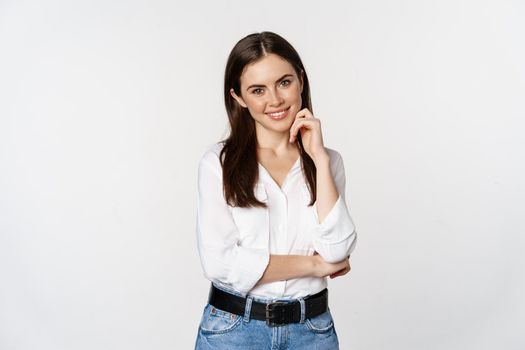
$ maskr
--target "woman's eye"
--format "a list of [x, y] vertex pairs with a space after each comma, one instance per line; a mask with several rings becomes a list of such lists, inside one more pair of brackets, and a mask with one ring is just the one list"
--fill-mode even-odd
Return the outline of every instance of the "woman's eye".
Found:
[[258, 95], [262, 93], [262, 89], [255, 89], [251, 91], [253, 92], [251, 93], [253, 93]]
[[284, 86], [289, 85], [290, 84], [290, 80], [286, 79], [282, 81], [281, 80], [281, 84], [285, 83]]

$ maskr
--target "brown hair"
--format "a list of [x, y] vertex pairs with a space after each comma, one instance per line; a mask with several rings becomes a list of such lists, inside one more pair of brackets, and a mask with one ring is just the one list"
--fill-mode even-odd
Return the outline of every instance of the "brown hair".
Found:
[[[276, 54], [290, 63], [293, 67], [297, 75], [303, 79], [302, 104], [301, 109], [307, 108], [312, 112], [308, 77], [298, 54], [291, 44], [279, 35], [272, 32], [265, 31], [251, 34], [238, 41], [231, 51], [226, 64], [224, 83], [224, 98], [230, 126], [230, 134], [226, 139], [219, 141], [225, 145], [220, 152], [220, 156], [223, 173], [223, 191], [226, 202], [231, 206], [244, 207], [266, 207], [266, 204], [260, 201], [255, 197], [254, 188], [258, 180], [259, 173], [256, 148], [256, 139], [255, 122], [247, 109], [238, 104], [230, 94], [230, 88], [240, 97], [240, 78], [245, 67], [269, 54]], [[299, 146], [302, 168], [311, 196], [310, 207], [316, 201], [316, 170], [314, 162], [305, 151], [303, 146], [300, 131], [296, 136]]]

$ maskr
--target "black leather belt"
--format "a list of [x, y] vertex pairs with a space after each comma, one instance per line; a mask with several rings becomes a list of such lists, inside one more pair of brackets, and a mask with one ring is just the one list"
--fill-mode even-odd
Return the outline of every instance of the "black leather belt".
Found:
[[[265, 320], [268, 326], [277, 326], [290, 323], [299, 323], [301, 319], [301, 309], [300, 302], [296, 299], [288, 301], [282, 301], [267, 303], [263, 303], [253, 300], [251, 306], [250, 318], [258, 320]], [[209, 294], [208, 303], [221, 310], [242, 316], [245, 312], [246, 298], [229, 293], [217, 288], [212, 285]], [[304, 298], [305, 306], [305, 319], [320, 315], [328, 310], [328, 291], [326, 288], [318, 293]]]

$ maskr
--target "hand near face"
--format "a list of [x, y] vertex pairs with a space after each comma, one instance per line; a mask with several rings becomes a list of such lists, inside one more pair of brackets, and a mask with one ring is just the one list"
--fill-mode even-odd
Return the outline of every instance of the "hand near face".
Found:
[[303, 145], [306, 152], [312, 159], [315, 163], [318, 158], [326, 155], [326, 151], [324, 147], [322, 136], [320, 121], [317, 117], [316, 119], [307, 107], [298, 112], [290, 129], [290, 142], [296, 142], [297, 138], [297, 133], [300, 132]]

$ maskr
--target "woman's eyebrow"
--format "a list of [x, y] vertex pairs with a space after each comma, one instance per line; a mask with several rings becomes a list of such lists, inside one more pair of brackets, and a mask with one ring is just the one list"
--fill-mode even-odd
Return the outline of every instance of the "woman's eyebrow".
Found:
[[[265, 85], [255, 84], [253, 84], [246, 88], [248, 89], [245, 90], [249, 90], [250, 88], [257, 87], [265, 87]], [[280, 81], [289, 76], [293, 77], [293, 75], [291, 74], [286, 74], [284, 75], [277, 80], [276, 79], [276, 83]]]

